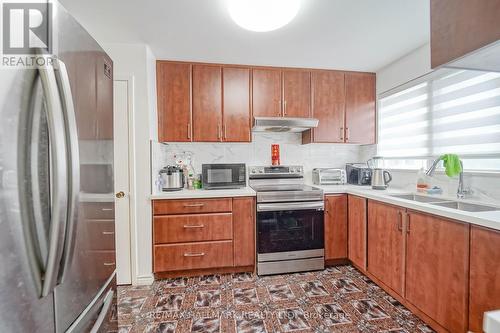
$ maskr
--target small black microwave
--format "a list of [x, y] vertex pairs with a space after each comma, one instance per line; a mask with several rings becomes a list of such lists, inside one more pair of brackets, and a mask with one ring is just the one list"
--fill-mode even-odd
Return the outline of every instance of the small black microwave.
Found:
[[246, 187], [246, 164], [202, 164], [202, 180], [204, 189], [231, 189]]

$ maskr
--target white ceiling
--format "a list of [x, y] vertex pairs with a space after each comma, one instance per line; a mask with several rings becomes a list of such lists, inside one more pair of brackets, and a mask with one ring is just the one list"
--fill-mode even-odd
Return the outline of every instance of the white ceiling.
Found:
[[222, 0], [59, 0], [90, 32], [99, 42], [140, 43], [148, 44], [158, 59], [214, 62], [226, 63], [326, 68], [367, 71], [376, 71], [381, 68], [429, 41], [430, 27], [429, 0], [304, 0], [300, 12], [290, 24], [273, 32], [259, 33], [244, 30], [232, 22]]

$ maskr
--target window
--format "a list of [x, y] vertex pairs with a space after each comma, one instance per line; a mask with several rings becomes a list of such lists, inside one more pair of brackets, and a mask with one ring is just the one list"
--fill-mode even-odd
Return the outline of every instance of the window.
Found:
[[462, 158], [466, 169], [500, 170], [500, 73], [464, 70], [441, 69], [405, 86], [400, 89], [381, 96], [379, 100], [378, 139], [378, 155], [393, 160], [387, 164], [396, 168], [419, 168], [423, 162], [446, 153], [457, 153]]

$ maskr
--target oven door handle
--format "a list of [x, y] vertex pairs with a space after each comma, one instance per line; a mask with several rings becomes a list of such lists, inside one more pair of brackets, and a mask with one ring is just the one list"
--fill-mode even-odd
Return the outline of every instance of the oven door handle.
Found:
[[324, 210], [324, 201], [315, 201], [313, 202], [303, 202], [285, 203], [281, 203], [257, 204], [257, 212], [274, 211], [297, 210]]

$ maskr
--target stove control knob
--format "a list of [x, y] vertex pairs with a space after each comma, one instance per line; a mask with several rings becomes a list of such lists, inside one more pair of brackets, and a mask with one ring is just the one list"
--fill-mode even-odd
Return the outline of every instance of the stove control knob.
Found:
[[253, 174], [256, 173], [256, 169], [254, 168], [252, 169], [251, 170], [252, 175]]
[[265, 172], [261, 169], [259, 169], [259, 173], [262, 173]]

